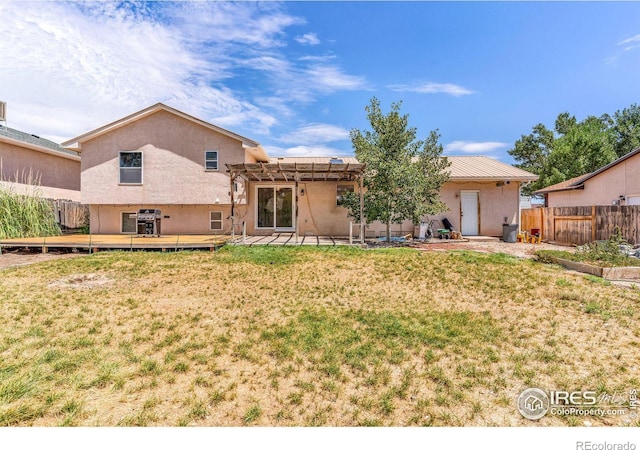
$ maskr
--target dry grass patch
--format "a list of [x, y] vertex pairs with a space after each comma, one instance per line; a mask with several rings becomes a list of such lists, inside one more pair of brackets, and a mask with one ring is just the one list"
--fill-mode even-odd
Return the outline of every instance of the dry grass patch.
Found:
[[[639, 292], [607, 285], [551, 267], [498, 254], [490, 255], [470, 252], [424, 253], [408, 250], [364, 250], [349, 248], [228, 248], [214, 254], [198, 252], [166, 253], [116, 252], [5, 270], [0, 281], [0, 403], [0, 425], [187, 426], [299, 425], [303, 426], [458, 425], [532, 425], [515, 411], [515, 398], [527, 386], [549, 389], [596, 389], [605, 393], [638, 387]], [[572, 418], [545, 417], [542, 425], [581, 425]], [[624, 425], [623, 418], [589, 418], [598, 425]], [[62, 281], [80, 284], [84, 289], [69, 289]]]

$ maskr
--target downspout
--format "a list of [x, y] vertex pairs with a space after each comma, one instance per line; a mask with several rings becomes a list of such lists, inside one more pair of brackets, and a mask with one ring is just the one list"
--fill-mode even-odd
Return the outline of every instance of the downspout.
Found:
[[518, 234], [522, 233], [521, 224], [521, 217], [522, 219], [521, 212], [521, 192], [522, 184], [519, 180], [518, 185], [518, 195], [517, 199], [518, 203], [518, 216], [517, 220], [518, 226]]

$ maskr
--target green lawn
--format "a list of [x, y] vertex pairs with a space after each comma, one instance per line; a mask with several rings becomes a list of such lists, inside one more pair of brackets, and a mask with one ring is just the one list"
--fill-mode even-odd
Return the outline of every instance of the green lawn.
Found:
[[[640, 291], [620, 288], [538, 263], [501, 255], [469, 252], [427, 253], [407, 249], [365, 250], [350, 248], [227, 247], [216, 253], [107, 252], [0, 271], [0, 425], [165, 426], [324, 426], [476, 426], [582, 425], [584, 418], [548, 416], [535, 423], [522, 418], [516, 409], [516, 398], [525, 387], [612, 392], [640, 387], [638, 371]], [[620, 418], [589, 418], [595, 425], [640, 425]]]

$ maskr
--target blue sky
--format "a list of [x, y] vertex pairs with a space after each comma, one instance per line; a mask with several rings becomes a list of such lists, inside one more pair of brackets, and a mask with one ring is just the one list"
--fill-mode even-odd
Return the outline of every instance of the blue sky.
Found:
[[580, 118], [613, 112], [640, 101], [640, 2], [583, 2], [265, 2], [0, 2], [0, 100], [8, 101], [8, 126], [61, 142], [160, 101], [262, 143], [270, 155], [351, 155], [350, 128], [369, 128], [364, 109], [374, 95], [379, 98], [385, 111], [398, 100], [421, 138], [438, 128], [447, 155], [481, 154], [512, 162], [507, 153], [517, 139], [540, 121], [551, 128], [557, 115], [566, 110]]

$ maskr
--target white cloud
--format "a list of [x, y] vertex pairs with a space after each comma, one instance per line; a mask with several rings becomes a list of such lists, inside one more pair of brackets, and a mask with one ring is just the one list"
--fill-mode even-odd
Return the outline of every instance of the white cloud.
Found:
[[287, 41], [287, 27], [304, 24], [304, 19], [285, 13], [280, 3], [222, 2], [0, 2], [0, 84], [2, 100], [9, 102], [9, 126], [61, 141], [161, 101], [224, 127], [236, 127], [233, 131], [268, 134], [281, 115], [291, 116], [295, 102], [310, 102], [327, 93], [358, 88], [364, 84], [363, 78], [345, 74], [339, 66], [319, 64], [317, 59], [306, 60], [303, 55], [292, 61], [282, 51]]
[[617, 66], [619, 60], [624, 57], [624, 53], [635, 49], [640, 48], [640, 34], [638, 34], [627, 38], [620, 41], [615, 45], [622, 48], [617, 50], [613, 55], [603, 60], [607, 65]]
[[457, 97], [473, 94], [475, 92], [462, 86], [449, 83], [444, 83], [424, 82], [426, 83], [408, 84], [403, 84], [389, 85], [388, 88], [396, 92], [410, 92], [424, 94], [437, 94], [441, 93]]
[[316, 65], [307, 69], [305, 73], [309, 78], [304, 82], [316, 86], [318, 90], [323, 91], [333, 92], [337, 90], [348, 90], [365, 89], [367, 85], [365, 77], [345, 74], [339, 67], [328, 65]]
[[279, 141], [287, 143], [295, 143], [303, 145], [311, 144], [315, 144], [345, 140], [349, 139], [349, 131], [343, 127], [327, 124], [309, 124], [298, 129], [279, 138]]
[[310, 46], [318, 45], [320, 44], [320, 40], [315, 33], [306, 33], [306, 34], [299, 36], [298, 36], [294, 39], [299, 43], [305, 45], [312, 45]]
[[287, 148], [271, 146], [265, 146], [265, 149], [269, 155], [273, 157], [278, 156], [303, 157], [338, 156], [352, 156], [352, 154], [343, 150], [327, 146], [319, 145], [299, 145], [301, 146], [289, 147]]
[[508, 147], [508, 144], [501, 142], [497, 142], [489, 141], [485, 142], [463, 141], [454, 141], [444, 146], [444, 154], [449, 155], [457, 153], [476, 155], [490, 156], [489, 154], [502, 148]]
[[624, 50], [627, 51], [640, 47], [640, 34], [631, 37], [623, 40], [617, 43], [618, 46], [625, 46]]

